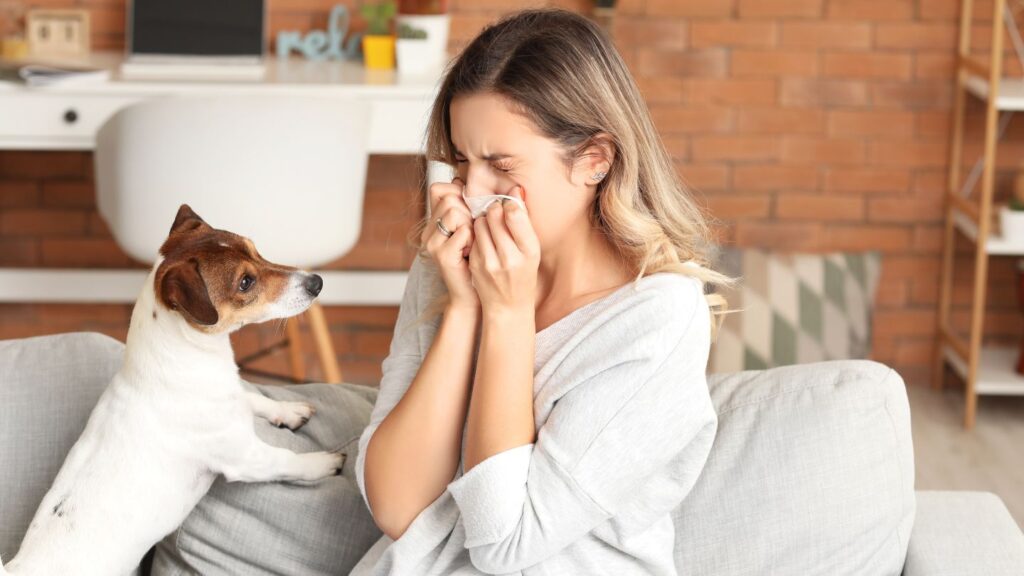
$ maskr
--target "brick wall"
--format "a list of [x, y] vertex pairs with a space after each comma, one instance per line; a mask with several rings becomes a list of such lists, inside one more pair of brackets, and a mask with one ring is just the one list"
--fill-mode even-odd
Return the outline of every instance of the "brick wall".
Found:
[[[947, 173], [954, 56], [959, 2], [955, 0], [620, 0], [613, 31], [615, 40], [638, 81], [680, 172], [720, 221], [716, 226], [723, 243], [805, 251], [880, 249], [885, 254], [875, 320], [873, 357], [897, 368], [909, 383], [925, 383], [936, 329], [942, 222], [942, 199]], [[94, 211], [89, 154], [0, 152], [0, 264], [18, 266], [129, 265]], [[372, 157], [363, 235], [354, 251], [331, 267], [405, 269], [411, 260], [403, 235], [422, 209], [414, 204], [417, 163], [410, 157]], [[396, 308], [328, 308], [332, 331], [347, 379], [374, 385], [389, 344]], [[81, 329], [99, 330], [123, 338], [129, 311], [127, 306], [44, 306], [0, 307], [0, 338]], [[1014, 297], [1012, 260], [991, 261], [985, 337], [1009, 341], [1020, 336], [1022, 323]], [[585, 0], [522, 3], [508, 0], [451, 0], [453, 50], [465, 45], [488, 21], [523, 5], [556, 5], [583, 11], [591, 4]], [[93, 45], [97, 50], [123, 47], [124, 3], [114, 0], [48, 0], [24, 5], [85, 6], [93, 13]], [[278, 30], [323, 28], [333, 0], [270, 0], [270, 41]], [[998, 197], [1004, 196], [1024, 153], [1024, 128], [1012, 124], [1000, 148]], [[971, 277], [969, 245], [961, 243], [954, 298], [954, 324], [966, 330]], [[982, 105], [970, 101], [968, 161], [980, 154]], [[991, 3], [977, 0], [974, 49], [986, 50]], [[273, 328], [256, 328], [237, 335], [240, 353], [278, 337]], [[266, 362], [273, 369], [284, 369], [281, 357]], [[1020, 67], [1010, 60], [1006, 72], [1019, 75]]]

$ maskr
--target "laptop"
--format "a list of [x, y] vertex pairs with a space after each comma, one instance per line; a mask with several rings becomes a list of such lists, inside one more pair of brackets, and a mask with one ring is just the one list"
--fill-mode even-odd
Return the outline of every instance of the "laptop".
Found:
[[144, 79], [178, 79], [241, 80], [262, 78], [265, 73], [266, 0], [131, 0], [127, 9], [126, 57], [121, 69], [121, 77]]

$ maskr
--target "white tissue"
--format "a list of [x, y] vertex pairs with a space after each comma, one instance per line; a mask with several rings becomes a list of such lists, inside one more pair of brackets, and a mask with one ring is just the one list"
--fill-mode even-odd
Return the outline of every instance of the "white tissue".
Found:
[[523, 210], [526, 208], [524, 203], [521, 199], [507, 195], [499, 195], [467, 196], [464, 189], [462, 196], [471, 212], [472, 218], [476, 218], [485, 214], [487, 209], [492, 202], [497, 201], [503, 198], [509, 199], [517, 202]]

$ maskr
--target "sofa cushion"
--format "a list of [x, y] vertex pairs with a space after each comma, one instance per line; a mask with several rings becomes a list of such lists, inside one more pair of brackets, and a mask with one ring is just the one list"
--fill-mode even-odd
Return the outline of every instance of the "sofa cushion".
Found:
[[736, 574], [842, 574], [855, 567], [858, 574], [899, 574], [903, 566], [915, 512], [914, 469], [908, 400], [901, 376], [881, 363], [865, 360], [844, 360], [709, 376], [711, 395], [719, 415], [718, 434], [706, 465], [695, 487], [674, 513], [676, 528], [676, 561], [680, 573], [729, 576]]
[[297, 431], [276, 428], [263, 419], [255, 419], [256, 434], [269, 444], [301, 452], [340, 449], [348, 454], [341, 476], [329, 478], [310, 486], [282, 483], [227, 483], [221, 476], [180, 527], [157, 545], [151, 574], [155, 576], [241, 574], [254, 576], [283, 574], [328, 575], [348, 574], [356, 563], [382, 534], [366, 508], [355, 481], [354, 472], [359, 437], [367, 424], [377, 393], [375, 388], [353, 384], [310, 384], [283, 386], [246, 384], [250, 388], [277, 400], [310, 401], [318, 410], [309, 422]]
[[11, 560], [20, 546], [24, 534], [42, 499], [50, 487], [65, 458], [83, 430], [94, 405], [120, 366], [123, 344], [102, 334], [80, 332], [0, 341], [0, 438], [3, 442], [0, 454], [0, 556], [6, 562]]
[[713, 257], [716, 269], [741, 281], [733, 288], [718, 289], [736, 312], [725, 315], [718, 338], [709, 358], [709, 373], [724, 373], [829, 360], [867, 358], [870, 352], [872, 314], [881, 265], [879, 252], [786, 253], [758, 249], [715, 246]]

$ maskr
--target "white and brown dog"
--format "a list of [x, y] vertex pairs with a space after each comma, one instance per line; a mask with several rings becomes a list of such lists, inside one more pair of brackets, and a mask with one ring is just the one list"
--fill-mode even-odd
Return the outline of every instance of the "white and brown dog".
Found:
[[300, 454], [266, 444], [257, 437], [253, 423], [254, 414], [293, 431], [306, 423], [315, 411], [310, 404], [281, 402], [244, 391], [228, 334], [246, 324], [293, 316], [305, 310], [319, 293], [323, 283], [319, 276], [263, 260], [249, 239], [210, 227], [186, 205], [182, 205], [133, 311], [122, 365], [97, 403], [80, 438], [76, 442], [37, 511], [17, 554], [0, 573], [18, 576], [117, 576], [129, 573], [156, 542], [179, 526], [220, 473], [230, 482], [284, 481], [310, 483], [339, 473], [346, 459], [343, 453], [320, 452]]

